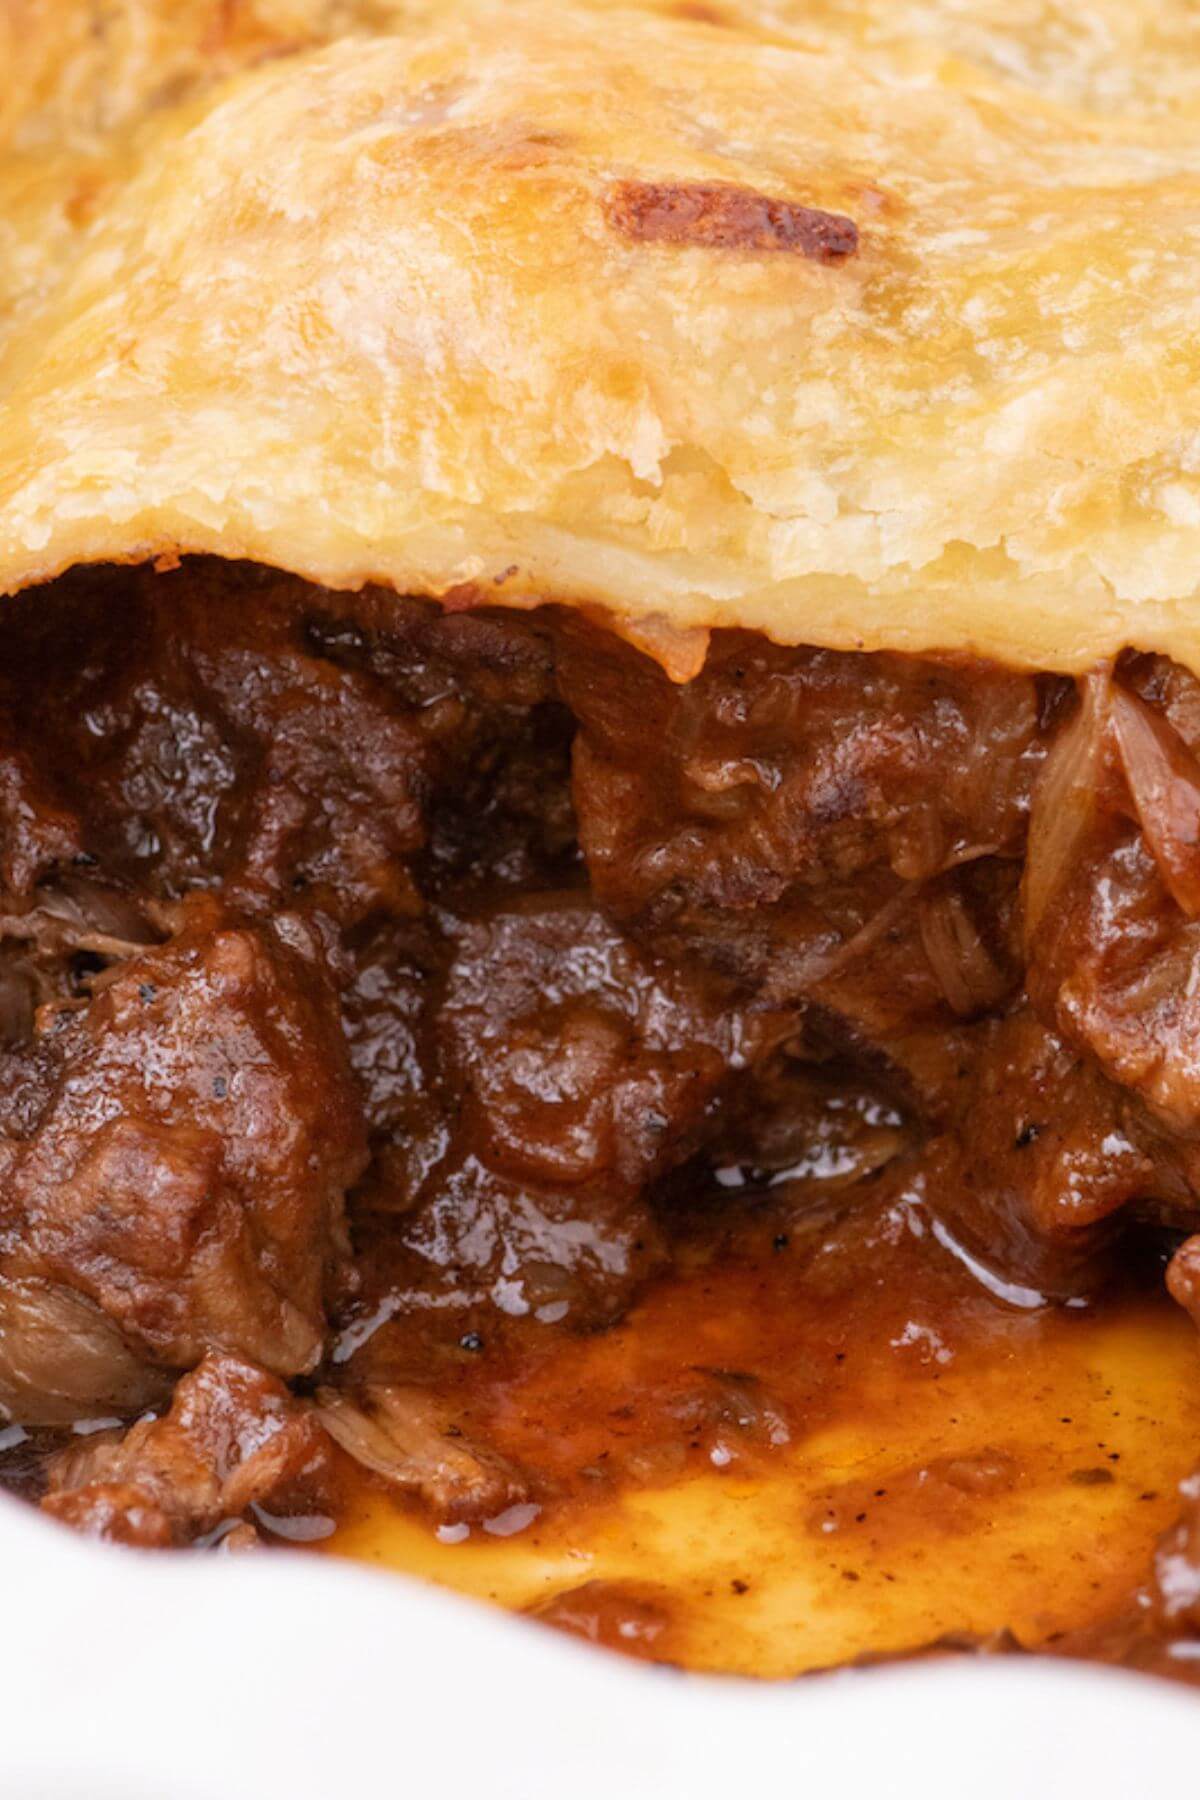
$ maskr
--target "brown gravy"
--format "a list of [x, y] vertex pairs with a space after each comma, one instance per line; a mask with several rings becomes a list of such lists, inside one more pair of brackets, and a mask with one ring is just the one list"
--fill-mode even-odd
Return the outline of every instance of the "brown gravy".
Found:
[[[1092, 1653], [1103, 1647], [1186, 1680], [1195, 1674], [1186, 1644], [1171, 1652], [1134, 1629], [1156, 1539], [1178, 1515], [1177, 1484], [1193, 1466], [1200, 1423], [1200, 1349], [1189, 1321], [1164, 1295], [1160, 1271], [1143, 1266], [1085, 1308], [999, 1305], [931, 1236], [912, 1197], [880, 1194], [868, 1236], [875, 1278], [856, 1280], [853, 1261], [866, 1246], [835, 1230], [820, 1253], [842, 1267], [813, 1287], [810, 1250], [783, 1203], [743, 1225], [734, 1241], [688, 1233], [676, 1269], [652, 1283], [621, 1322], [601, 1334], [552, 1341], [518, 1322], [504, 1321], [442, 1377], [459, 1421], [547, 1480], [539, 1510], [440, 1529], [376, 1480], [349, 1472], [339, 1527], [321, 1550], [410, 1573], [542, 1619], [628, 1654], [696, 1669], [773, 1677], [928, 1647]], [[364, 1353], [404, 1359], [405, 1326], [383, 1324]]]
[[1129, 655], [1080, 684], [970, 661], [780, 648], [749, 632], [716, 632], [703, 670], [676, 686], [650, 658], [568, 609], [454, 611], [373, 589], [347, 596], [261, 569], [196, 560], [174, 570], [82, 570], [0, 613], [0, 1406], [0, 1477], [76, 1530], [145, 1547], [316, 1543], [425, 1570], [661, 1662], [778, 1674], [935, 1644], [1093, 1654], [1186, 1673], [1200, 1626], [1200, 1498], [1179, 1488], [1198, 1442], [1190, 1313], [1200, 1316], [1200, 762], [1200, 682], [1160, 658]]

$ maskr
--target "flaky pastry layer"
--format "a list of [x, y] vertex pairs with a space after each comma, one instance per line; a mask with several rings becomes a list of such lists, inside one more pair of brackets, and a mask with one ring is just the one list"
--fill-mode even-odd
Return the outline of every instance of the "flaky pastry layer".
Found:
[[603, 607], [680, 676], [699, 664], [708, 627], [741, 623], [788, 642], [987, 654], [1018, 664], [1076, 671], [1128, 643], [1200, 666], [1200, 27], [1189, 0], [1161, 0], [1149, 25], [1123, 0], [1090, 5], [692, 0], [630, 7], [593, 0], [200, 3], [15, 0], [0, 24], [14, 76], [0, 105], [0, 587], [11, 592], [79, 562], [210, 552], [265, 561], [336, 586], [379, 580], [456, 603], [564, 601]]

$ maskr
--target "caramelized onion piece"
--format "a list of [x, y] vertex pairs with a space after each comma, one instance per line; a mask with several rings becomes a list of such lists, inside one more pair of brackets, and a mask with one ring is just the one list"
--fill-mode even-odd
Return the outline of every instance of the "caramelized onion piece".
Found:
[[1114, 684], [1107, 668], [1090, 675], [1083, 684], [1081, 711], [1050, 754], [1034, 799], [1024, 886], [1026, 944], [1031, 940], [1055, 896], [1064, 887], [1097, 814], [1106, 761], [1116, 761], [1128, 792], [1129, 806], [1169, 893], [1188, 918], [1200, 917], [1200, 764], [1169, 721], [1136, 695]]
[[1050, 905], [1070, 877], [1098, 810], [1098, 787], [1104, 765], [1106, 724], [1112, 687], [1111, 670], [1106, 667], [1089, 675], [1081, 685], [1081, 709], [1050, 752], [1035, 793], [1031, 814], [1027, 859], [1023, 885], [1025, 939], [1027, 950]]
[[36, 909], [31, 916], [37, 922], [39, 931], [60, 939], [62, 948], [87, 950], [102, 956], [124, 959], [161, 940], [161, 934], [150, 924], [141, 908], [128, 896], [115, 889], [79, 876], [61, 876], [54, 885], [39, 889]]
[[106, 958], [124, 959], [161, 940], [162, 934], [150, 923], [142, 909], [124, 893], [85, 878], [68, 875], [38, 889], [35, 905], [18, 910], [0, 912], [0, 937], [34, 944], [40, 952], [56, 956], [84, 950]]
[[1118, 687], [1112, 689], [1109, 704], [1113, 735], [1141, 830], [1169, 893], [1189, 918], [1200, 917], [1200, 765], [1170, 723], [1138, 697]]
[[435, 1398], [420, 1388], [380, 1385], [361, 1395], [361, 1405], [331, 1387], [321, 1389], [317, 1396], [317, 1415], [335, 1442], [360, 1464], [398, 1488], [418, 1495], [440, 1520], [448, 1522], [485, 1520], [528, 1498], [528, 1485], [510, 1464], [473, 1444], [443, 1414]]
[[918, 916], [921, 940], [932, 971], [950, 1007], [962, 1017], [993, 1007], [1003, 996], [1008, 983], [984, 943], [961, 893], [952, 886], [940, 886], [923, 895], [919, 903]]
[[159, 935], [148, 922], [142, 908], [130, 897], [117, 889], [81, 876], [63, 875], [57, 881], [38, 890], [38, 905], [41, 911], [85, 934], [94, 934], [119, 942], [141, 947], [158, 941]]
[[0, 1405], [9, 1419], [28, 1425], [64, 1425], [90, 1414], [130, 1414], [162, 1399], [169, 1379], [137, 1358], [114, 1323], [88, 1299], [68, 1289], [35, 1279], [0, 1279]]

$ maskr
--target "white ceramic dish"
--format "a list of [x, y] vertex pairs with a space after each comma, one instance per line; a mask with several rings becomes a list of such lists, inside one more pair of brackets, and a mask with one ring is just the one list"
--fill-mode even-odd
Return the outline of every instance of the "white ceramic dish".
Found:
[[1029, 1659], [963, 1661], [890, 1668], [769, 1686], [651, 1671], [418, 1584], [301, 1555], [231, 1558], [152, 1555], [92, 1548], [12, 1501], [0, 1503], [6, 1615], [1, 1663], [0, 1793], [26, 1800], [314, 1800], [435, 1794], [440, 1800], [613, 1800], [614, 1796], [724, 1800], [775, 1794], [1074, 1800], [1165, 1799], [1193, 1786], [1200, 1747], [1200, 1697], [1145, 1677]]

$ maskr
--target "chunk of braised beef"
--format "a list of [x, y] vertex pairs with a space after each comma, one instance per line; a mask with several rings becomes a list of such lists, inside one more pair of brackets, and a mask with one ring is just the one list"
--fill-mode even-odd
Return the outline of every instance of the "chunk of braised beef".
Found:
[[647, 1277], [664, 1265], [665, 1249], [661, 1229], [646, 1197], [617, 1184], [596, 1183], [581, 1205], [578, 1190], [560, 1185], [517, 1180], [492, 1169], [471, 1151], [453, 1149], [434, 1168], [412, 1207], [396, 1220], [396, 1242], [413, 1266], [412, 1292], [461, 1313], [486, 1302], [505, 1312], [575, 1329], [598, 1329], [620, 1318]]
[[12, 746], [4, 717], [0, 709], [0, 896], [28, 897], [36, 883], [61, 866], [70, 866], [83, 852], [79, 816], [50, 787], [31, 749]]
[[[72, 702], [51, 707], [38, 732], [42, 756], [88, 819], [88, 846], [109, 872], [168, 897], [221, 883], [229, 896], [260, 909], [289, 905], [297, 893], [314, 887], [335, 916], [359, 917], [374, 904], [414, 905], [401, 858], [424, 842], [422, 798], [429, 779], [426, 739], [378, 680], [315, 655], [304, 633], [304, 600], [313, 592], [295, 578], [198, 560], [172, 576], [134, 569], [123, 575], [119, 603], [84, 572], [67, 582], [61, 601], [68, 630], [54, 645], [44, 645], [35, 624], [24, 625], [30, 660], [53, 659], [55, 688]], [[108, 633], [99, 615], [105, 603], [123, 619], [126, 636], [97, 654]], [[11, 702], [28, 735], [35, 729], [23, 692]]]
[[[129, 1355], [158, 1368], [188, 1368], [213, 1347], [243, 1353], [284, 1374], [313, 1368], [324, 1344], [326, 1305], [349, 1275], [342, 1197], [363, 1167], [366, 1152], [360, 1099], [350, 1074], [335, 996], [315, 934], [284, 914], [266, 928], [229, 922], [214, 901], [198, 897], [184, 909], [179, 932], [170, 942], [130, 958], [82, 1011], [56, 1017], [39, 1053], [42, 1107], [22, 1138], [4, 1147], [0, 1304], [72, 1309], [86, 1302], [112, 1339], [114, 1376], [123, 1392]], [[106, 1386], [103, 1356], [78, 1364], [76, 1391], [68, 1368], [70, 1331], [62, 1332], [62, 1366], [50, 1384], [45, 1360], [7, 1354], [29, 1334], [8, 1337], [0, 1366], [0, 1391], [12, 1415], [37, 1421], [42, 1389], [51, 1392], [51, 1421], [71, 1402], [83, 1408], [120, 1398]]]
[[439, 784], [429, 812], [429, 848], [419, 867], [424, 889], [458, 907], [485, 904], [498, 888], [514, 891], [553, 889], [578, 877], [580, 862], [570, 785], [573, 720], [564, 707], [546, 702], [527, 712], [503, 713], [472, 733], [470, 755]]
[[[13, 608], [14, 661], [34, 675], [11, 690], [14, 735], [39, 744], [39, 768], [52, 773], [66, 797], [54, 855], [79, 847], [62, 836], [78, 813], [87, 819], [87, 847], [112, 874], [168, 897], [221, 883], [228, 898], [259, 911], [302, 901], [350, 925], [380, 909], [412, 916], [421, 906], [408, 863], [428, 847], [424, 875], [433, 884], [475, 873], [516, 882], [548, 862], [561, 874], [575, 858], [575, 840], [566, 775], [572, 721], [556, 698], [552, 653], [545, 624], [472, 612], [458, 614], [374, 588], [352, 597], [249, 566], [193, 558], [178, 571], [75, 572], [56, 589], [61, 632], [49, 635], [27, 602]], [[60, 701], [34, 718], [31, 700], [42, 675]], [[53, 818], [47, 801], [38, 842], [44, 863]], [[12, 853], [26, 867], [36, 847], [14, 837]], [[0, 759], [0, 819], [6, 792]]]
[[[663, 945], [703, 956], [755, 988], [769, 982], [776, 998], [804, 993], [823, 957], [850, 938], [907, 883], [923, 882], [973, 856], [1021, 854], [1030, 789], [1041, 752], [1040, 695], [1034, 679], [990, 669], [893, 656], [782, 649], [749, 632], [717, 633], [703, 673], [680, 688], [632, 651], [578, 625], [565, 633], [559, 680], [580, 724], [575, 757], [575, 805], [593, 884], [600, 902]], [[851, 895], [859, 910], [846, 917], [838, 894]]]
[[437, 1093], [433, 1035], [436, 1001], [450, 952], [446, 941], [425, 922], [383, 916], [350, 934], [342, 947], [346, 972], [341, 995], [342, 1017], [352, 1068], [362, 1091], [375, 1162], [366, 1180], [377, 1205], [389, 1210], [402, 1210], [412, 1203], [432, 1165], [446, 1152], [449, 1124]]
[[295, 1399], [280, 1381], [239, 1356], [212, 1353], [177, 1384], [170, 1409], [163, 1417], [142, 1419], [123, 1434], [92, 1438], [59, 1454], [52, 1462], [43, 1510], [91, 1536], [149, 1548], [187, 1542], [240, 1521], [268, 1524], [295, 1515], [322, 1515], [334, 1499], [332, 1446], [311, 1405]]
[[1002, 1279], [1060, 1299], [1086, 1293], [1106, 1276], [1117, 1242], [1116, 1215], [1130, 1203], [1160, 1199], [1167, 1205], [1189, 1203], [1188, 1189], [1165, 1143], [1129, 1095], [1107, 1080], [1088, 1057], [1044, 1027], [1028, 1009], [1022, 1007], [1006, 1017], [977, 1025], [941, 1130], [926, 1152], [926, 1190], [930, 1207], [958, 1243]]
[[[752, 1061], [764, 1026], [729, 1009], [700, 971], [694, 979], [658, 969], [583, 897], [567, 892], [500, 908], [456, 928], [433, 1031], [420, 1043], [393, 1026], [389, 1060], [403, 1068], [408, 1045], [424, 1063], [423, 1091], [439, 1097], [424, 1149], [411, 1142], [385, 1166], [393, 1180], [413, 1179], [419, 1185], [402, 1199], [401, 1241], [464, 1296], [485, 1293], [508, 1310], [593, 1324], [623, 1308], [632, 1287], [662, 1256], [661, 1238], [646, 1199], [649, 1185], [711, 1135], [714, 1116], [733, 1075]], [[372, 1184], [366, 1192], [379, 1205], [388, 1201]]]
[[546, 896], [470, 924], [461, 932], [439, 1014], [438, 1032], [446, 1076], [461, 1096], [468, 1125], [489, 1164], [516, 1177], [573, 1185], [609, 1179], [635, 1191], [683, 1150], [730, 1068], [742, 1066], [752, 1055], [753, 1024], [706, 995], [703, 980], [657, 970], [594, 907], [573, 894]]
[[[54, 784], [58, 804], [79, 819], [77, 850], [113, 877], [175, 895], [191, 884], [211, 885], [228, 837], [240, 753], [201, 693], [189, 667], [190, 621], [181, 616], [173, 632], [151, 598], [165, 578], [139, 569], [113, 570], [78, 569], [54, 585], [54, 604], [47, 608], [41, 595], [25, 595], [5, 605], [6, 656], [0, 669], [0, 699], [7, 702], [12, 731], [19, 742], [35, 747], [39, 780]], [[181, 601], [199, 585], [199, 565], [192, 565], [176, 591]]]
[[311, 643], [334, 664], [377, 680], [401, 710], [417, 724], [429, 756], [430, 780], [426, 846], [419, 867], [423, 892], [477, 895], [495, 886], [556, 886], [579, 861], [568, 777], [574, 720], [558, 698], [553, 641], [546, 623], [529, 615], [496, 615], [485, 609], [457, 612], [368, 588], [349, 610], [314, 609], [307, 626]]

